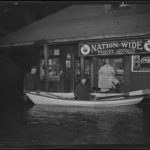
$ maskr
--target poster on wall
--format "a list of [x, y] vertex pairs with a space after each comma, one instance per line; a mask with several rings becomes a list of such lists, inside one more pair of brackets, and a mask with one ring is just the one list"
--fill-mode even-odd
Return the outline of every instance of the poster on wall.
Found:
[[150, 55], [134, 55], [132, 56], [132, 60], [131, 71], [134, 72], [150, 72]]

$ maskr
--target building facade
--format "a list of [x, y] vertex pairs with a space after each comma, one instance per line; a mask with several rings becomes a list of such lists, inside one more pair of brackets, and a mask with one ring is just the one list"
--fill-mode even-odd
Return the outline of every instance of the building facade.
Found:
[[[100, 67], [104, 65], [104, 60], [109, 59], [115, 71], [115, 76], [120, 82], [120, 87], [122, 92], [126, 92], [128, 91], [140, 89], [149, 88], [150, 64], [150, 42], [149, 37], [124, 37], [126, 38], [113, 39], [109, 39], [101, 40], [103, 39], [95, 40], [91, 40], [79, 41], [78, 43], [58, 44], [52, 46], [47, 44], [45, 52], [41, 48], [40, 63], [40, 70], [39, 74], [41, 83], [43, 83], [48, 91], [61, 92], [73, 92], [76, 86], [79, 81], [81, 76], [85, 76], [88, 80], [88, 84], [91, 91], [95, 91], [95, 90], [99, 91], [98, 86], [98, 71]], [[44, 57], [45, 54], [48, 57]], [[47, 65], [45, 68], [45, 63]], [[47, 63], [44, 62], [47, 61]]]
[[56, 92], [73, 92], [82, 75], [87, 77], [88, 85], [91, 91], [99, 91], [98, 86], [98, 71], [106, 59], [110, 59], [111, 65], [115, 71], [115, 77], [120, 81], [120, 88], [122, 92], [129, 92], [127, 91], [150, 88], [150, 45], [150, 20], [149, 22], [150, 15], [149, 4], [131, 4], [126, 7], [118, 5], [114, 7], [114, 4], [104, 5], [73, 5], [30, 25], [1, 39], [0, 44], [1, 47], [10, 47], [31, 46], [35, 48], [35, 51], [39, 50], [38, 61], [38, 74], [41, 86], [41, 90]]

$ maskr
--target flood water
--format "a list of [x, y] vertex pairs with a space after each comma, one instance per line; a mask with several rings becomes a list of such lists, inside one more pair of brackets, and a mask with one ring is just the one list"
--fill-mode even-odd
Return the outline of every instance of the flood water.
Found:
[[11, 109], [11, 106], [6, 106], [1, 110], [0, 119], [0, 147], [36, 147], [36, 148], [40, 147], [66, 145], [71, 146], [84, 145], [88, 146], [89, 145], [99, 145], [97, 146], [104, 145], [114, 144], [121, 145], [138, 145], [136, 144], [148, 145], [150, 142], [150, 105], [146, 104], [147, 105], [141, 104], [143, 105], [125, 106], [106, 108], [80, 108], [62, 107], [40, 106], [35, 105], [32, 107], [24, 109], [20, 108], [21, 109]]

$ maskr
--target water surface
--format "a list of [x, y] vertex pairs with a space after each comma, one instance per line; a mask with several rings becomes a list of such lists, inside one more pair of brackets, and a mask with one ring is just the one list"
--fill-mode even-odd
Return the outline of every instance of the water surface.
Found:
[[85, 145], [118, 144], [150, 144], [150, 105], [140, 105], [115, 107], [105, 108], [82, 108], [64, 107], [38, 106], [36, 105], [31, 108], [27, 109], [18, 109], [14, 110], [6, 107], [1, 113], [0, 134], [0, 147], [15, 146], [38, 146], [61, 145]]

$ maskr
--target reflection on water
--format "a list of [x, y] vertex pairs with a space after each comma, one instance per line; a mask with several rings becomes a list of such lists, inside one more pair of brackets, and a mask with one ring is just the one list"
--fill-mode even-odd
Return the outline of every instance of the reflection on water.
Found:
[[1, 118], [0, 131], [0, 146], [6, 146], [13, 145], [17, 146], [19, 145], [23, 146], [34, 145], [44, 145], [42, 146], [51, 145], [71, 145], [108, 144], [149, 144], [150, 140], [150, 118], [149, 120], [150, 109], [149, 111], [150, 106], [124, 106], [118, 107], [93, 109], [85, 108], [54, 107], [46, 106], [35, 106], [29, 109], [10, 110], [6, 108], [0, 116]]

